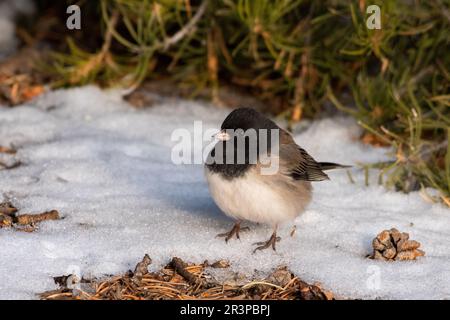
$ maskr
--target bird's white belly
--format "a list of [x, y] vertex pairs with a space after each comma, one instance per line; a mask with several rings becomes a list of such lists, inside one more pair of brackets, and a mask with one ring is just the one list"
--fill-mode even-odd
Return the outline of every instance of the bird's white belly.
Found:
[[301, 212], [310, 200], [303, 201], [302, 197], [292, 197], [289, 191], [283, 193], [283, 190], [279, 190], [275, 187], [255, 177], [251, 174], [229, 180], [222, 178], [218, 173], [214, 173], [206, 169], [205, 173], [211, 195], [221, 210], [227, 215], [235, 219], [246, 220], [273, 225], [279, 224], [283, 222], [295, 219]]

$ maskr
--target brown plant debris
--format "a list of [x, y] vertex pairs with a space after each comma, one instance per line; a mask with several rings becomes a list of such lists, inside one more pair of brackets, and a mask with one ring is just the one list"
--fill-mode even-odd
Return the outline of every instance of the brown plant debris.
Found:
[[21, 165], [22, 164], [20, 160], [16, 160], [14, 156], [17, 152], [18, 151], [13, 148], [2, 146], [0, 144], [0, 157], [1, 155], [0, 162], [0, 169], [4, 169], [8, 170], [9, 169], [13, 169]]
[[409, 234], [407, 233], [401, 232], [394, 228], [389, 230], [385, 230], [378, 234], [376, 238], [372, 241], [373, 253], [369, 258], [382, 260], [386, 261], [391, 260], [414, 260], [420, 256], [424, 256], [425, 252], [419, 249], [421, 244], [417, 241], [409, 239]]
[[9, 227], [13, 226], [12, 225], [12, 218], [10, 216], [6, 215], [0, 214], [0, 228]]
[[142, 261], [137, 264], [135, 268], [135, 270], [133, 274], [133, 278], [138, 280], [140, 281], [144, 275], [148, 274], [148, 266], [153, 262], [147, 253], [142, 260]]
[[15, 213], [19, 210], [10, 203], [12, 202], [7, 201], [5, 202], [0, 203], [0, 214], [3, 215], [11, 216], [15, 214]]
[[184, 261], [177, 257], [174, 257], [171, 262], [171, 264], [175, 271], [185, 279], [190, 284], [195, 285], [199, 285], [203, 286], [204, 282], [202, 278], [197, 276], [192, 273], [187, 269], [187, 265]]
[[152, 260], [146, 254], [142, 261], [137, 264], [134, 272], [129, 271], [123, 275], [115, 276], [108, 279], [100, 280], [95, 279], [89, 280], [83, 278], [76, 289], [72, 289], [65, 284], [70, 275], [53, 278], [60, 285], [59, 289], [42, 293], [40, 297], [47, 300], [60, 300], [64, 299], [79, 300], [169, 300], [177, 299], [186, 300], [216, 300], [221, 299], [278, 300], [333, 300], [333, 293], [325, 291], [318, 285], [311, 285], [301, 280], [293, 274], [285, 267], [277, 269], [268, 278], [248, 281], [244, 284], [231, 285], [219, 282], [208, 273], [208, 268], [218, 265], [225, 267], [224, 261], [210, 264], [206, 261], [201, 264], [188, 264], [178, 257], [174, 257], [169, 264], [157, 272], [148, 272], [148, 267]]
[[[135, 90], [124, 97], [126, 101], [136, 108], [146, 108], [151, 107], [160, 102], [167, 100], [182, 98], [192, 98], [192, 91], [196, 90], [196, 99], [208, 101], [211, 91], [207, 88], [200, 89], [189, 85], [183, 86], [177, 86], [177, 82], [170, 78], [161, 77], [156, 80], [150, 79], [143, 83]], [[244, 105], [250, 105], [257, 110], [264, 112], [274, 113], [279, 112], [281, 107], [274, 103], [272, 110], [270, 105], [262, 100], [239, 87], [228, 84], [222, 84], [217, 90], [217, 97], [220, 101], [222, 106], [232, 109], [238, 108]]]
[[9, 201], [0, 203], [0, 228], [13, 227], [16, 231], [32, 232], [36, 230], [36, 224], [43, 221], [48, 220], [56, 220], [60, 218], [59, 212], [57, 210], [53, 210], [45, 212], [38, 214], [29, 214], [15, 215], [19, 210], [10, 203]]
[[390, 145], [387, 142], [387, 138], [384, 140], [378, 136], [372, 133], [368, 132], [367, 132], [362, 135], [361, 140], [363, 143], [371, 145], [375, 147], [386, 147]]
[[37, 223], [42, 221], [49, 220], [57, 220], [61, 217], [59, 217], [59, 212], [56, 210], [53, 210], [45, 212], [38, 214], [28, 214], [18, 215], [15, 220], [15, 224], [16, 223], [20, 225], [29, 225]]
[[17, 150], [15, 150], [15, 149], [3, 146], [0, 146], [0, 153], [11, 154], [16, 154]]
[[25, 47], [13, 56], [0, 63], [0, 103], [14, 106], [28, 101], [45, 92], [42, 76], [35, 70], [34, 63], [37, 61], [42, 60], [44, 53], [40, 50], [34, 47]]
[[13, 216], [18, 210], [9, 202], [4, 202], [0, 203], [0, 228], [11, 227], [13, 224]]
[[210, 265], [213, 268], [228, 268], [230, 265], [229, 261], [224, 259], [220, 259], [222, 260], [219, 260], [215, 262]]

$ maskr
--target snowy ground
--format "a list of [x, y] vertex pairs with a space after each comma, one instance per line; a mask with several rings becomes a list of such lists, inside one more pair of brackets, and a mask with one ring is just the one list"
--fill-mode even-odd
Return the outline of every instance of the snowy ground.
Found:
[[[25, 163], [14, 170], [0, 170], [0, 201], [5, 197], [11, 198], [21, 213], [36, 213], [56, 208], [64, 216], [64, 220], [43, 222], [35, 233], [26, 233], [0, 228], [1, 257], [0, 262], [0, 298], [36, 298], [36, 293], [56, 288], [52, 277], [77, 272], [87, 277], [122, 273], [132, 267], [148, 252], [153, 259], [152, 269], [157, 269], [174, 256], [195, 262], [228, 258], [235, 270], [250, 275], [256, 270], [266, 272], [279, 265], [286, 265], [307, 282], [321, 282], [323, 286], [343, 298], [423, 298], [450, 299], [450, 211], [441, 206], [426, 203], [417, 192], [407, 195], [387, 191], [375, 184], [365, 188], [363, 174], [356, 168], [352, 169], [355, 184], [350, 183], [345, 171], [330, 172], [331, 181], [315, 183], [314, 199], [308, 210], [296, 220], [297, 234], [292, 238], [288, 235], [292, 226], [288, 224], [281, 229], [282, 240], [276, 253], [268, 250], [251, 254], [253, 242], [266, 239], [271, 233], [268, 227], [251, 225], [251, 231], [241, 234], [241, 241], [231, 240], [228, 244], [214, 236], [230, 228], [232, 221], [222, 215], [209, 196], [201, 165], [174, 165], [171, 161], [171, 132], [178, 127], [192, 129], [194, 121], [202, 119], [204, 128], [217, 128], [228, 111], [192, 102], [168, 100], [148, 109], [135, 109], [123, 103], [118, 92], [103, 92], [94, 87], [51, 92], [34, 103], [11, 109], [0, 107], [0, 145], [19, 148], [16, 157]], [[357, 142], [358, 127], [347, 119], [317, 121], [295, 135], [296, 140], [318, 160], [352, 164], [386, 159], [386, 150], [368, 147]], [[427, 256], [416, 261], [387, 263], [369, 260], [364, 257], [370, 252], [372, 238], [380, 231], [392, 226], [409, 233], [412, 238], [421, 242]]]

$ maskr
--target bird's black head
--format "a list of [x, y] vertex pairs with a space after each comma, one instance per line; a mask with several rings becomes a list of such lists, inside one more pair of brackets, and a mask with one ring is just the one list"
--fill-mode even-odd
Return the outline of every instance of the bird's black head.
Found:
[[[231, 112], [222, 123], [218, 139], [220, 140], [210, 153], [207, 166], [211, 171], [219, 173], [225, 178], [230, 179], [241, 176], [246, 173], [249, 168], [257, 162], [260, 154], [264, 155], [270, 152], [271, 144], [271, 130], [280, 128], [275, 123], [254, 109], [248, 108], [240, 108]], [[261, 137], [267, 139], [266, 143], [260, 144]], [[240, 155], [244, 157], [243, 162], [237, 160]]]
[[277, 129], [278, 127], [274, 122], [266, 117], [262, 114], [255, 110], [250, 108], [238, 108], [233, 111], [226, 117], [221, 126], [221, 130], [236, 130], [241, 129], [245, 131], [249, 129], [253, 129], [257, 130], [262, 129]]

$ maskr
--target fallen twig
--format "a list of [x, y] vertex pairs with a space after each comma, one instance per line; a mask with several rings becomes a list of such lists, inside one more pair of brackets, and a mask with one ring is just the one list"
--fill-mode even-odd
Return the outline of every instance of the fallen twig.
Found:
[[20, 225], [29, 225], [40, 222], [46, 220], [56, 220], [60, 218], [59, 216], [59, 212], [56, 210], [53, 210], [39, 214], [26, 214], [20, 215], [14, 218], [14, 223], [16, 223]]
[[0, 146], [0, 153], [13, 154], [14, 154], [18, 151], [17, 150], [10, 148], [2, 146]]
[[198, 284], [203, 284], [203, 280], [199, 278], [194, 275], [188, 271], [186, 270], [187, 264], [181, 259], [177, 257], [174, 257], [171, 262], [171, 264], [177, 273], [181, 275], [183, 277], [191, 284], [200, 285]]
[[35, 224], [42, 221], [47, 220], [56, 220], [60, 218], [58, 210], [53, 210], [46, 212], [38, 214], [24, 214], [16, 216], [17, 211], [19, 210], [8, 201], [4, 202], [0, 203], [0, 228], [13, 227], [15, 230], [25, 232], [32, 232], [36, 230]]

